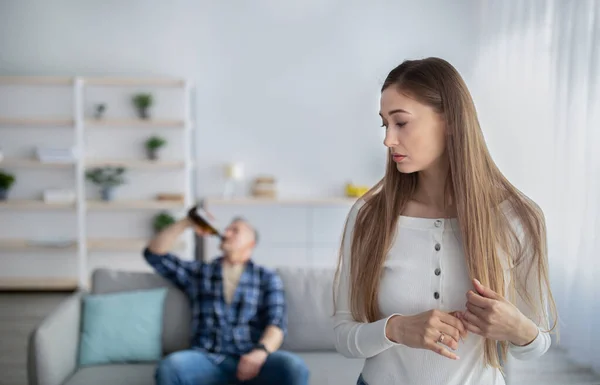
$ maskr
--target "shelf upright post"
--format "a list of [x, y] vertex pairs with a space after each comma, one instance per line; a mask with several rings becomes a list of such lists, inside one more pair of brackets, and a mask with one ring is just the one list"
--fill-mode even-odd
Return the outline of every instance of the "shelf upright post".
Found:
[[88, 276], [89, 276], [87, 262], [86, 209], [85, 174], [85, 142], [84, 119], [84, 79], [76, 76], [74, 84], [74, 117], [75, 127], [76, 169], [76, 192], [77, 202], [76, 206], [77, 210], [77, 226], [78, 264], [78, 287], [81, 289], [86, 289], [89, 283]]

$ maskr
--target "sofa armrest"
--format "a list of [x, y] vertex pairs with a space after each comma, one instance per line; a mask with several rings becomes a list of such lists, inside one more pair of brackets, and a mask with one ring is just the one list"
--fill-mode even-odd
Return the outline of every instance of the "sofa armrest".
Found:
[[76, 371], [80, 329], [80, 324], [83, 293], [78, 292], [66, 299], [44, 319], [40, 325], [34, 329], [30, 335], [28, 343], [28, 357], [27, 368], [29, 385], [61, 385]]

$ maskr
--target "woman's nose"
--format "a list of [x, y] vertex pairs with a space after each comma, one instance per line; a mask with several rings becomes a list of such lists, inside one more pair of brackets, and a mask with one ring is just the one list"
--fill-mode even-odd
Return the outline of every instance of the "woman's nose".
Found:
[[396, 137], [393, 133], [393, 130], [388, 129], [386, 132], [385, 137], [383, 143], [386, 147], [391, 148], [395, 147], [398, 145], [398, 141]]

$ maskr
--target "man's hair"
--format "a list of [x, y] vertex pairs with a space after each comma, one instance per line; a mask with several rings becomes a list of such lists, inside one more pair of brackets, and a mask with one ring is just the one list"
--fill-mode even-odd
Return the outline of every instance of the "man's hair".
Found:
[[259, 238], [259, 234], [256, 228], [247, 220], [243, 217], [239, 216], [234, 218], [233, 218], [232, 222], [242, 222], [246, 224], [252, 232], [254, 236], [255, 245], [256, 244], [258, 244]]

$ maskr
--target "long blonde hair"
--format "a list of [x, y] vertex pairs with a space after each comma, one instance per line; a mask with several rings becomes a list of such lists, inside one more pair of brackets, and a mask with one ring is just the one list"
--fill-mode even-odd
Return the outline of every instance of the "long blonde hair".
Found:
[[[534, 299], [511, 276], [509, 289], [511, 301], [517, 292], [536, 313], [540, 320], [548, 317], [545, 301], [549, 303], [554, 322], [550, 331], [556, 327], [556, 306], [550, 290], [547, 258], [545, 221], [540, 208], [510, 183], [493, 162], [484, 140], [473, 101], [466, 85], [457, 70], [447, 62], [438, 58], [428, 58], [423, 60], [405, 61], [390, 72], [382, 87], [382, 91], [392, 86], [428, 105], [444, 117], [446, 128], [446, 152], [450, 165], [446, 188], [447, 198], [455, 204], [470, 278], [477, 278], [482, 284], [503, 295], [505, 288], [504, 272], [500, 253], [510, 256], [510, 275], [519, 269], [528, 269], [537, 274], [540, 297]], [[355, 319], [364, 322], [373, 322], [381, 318], [378, 301], [381, 271], [394, 236], [398, 219], [415, 192], [418, 180], [418, 173], [404, 174], [399, 172], [389, 155], [385, 176], [362, 197], [365, 203], [357, 214], [351, 245], [349, 288], [351, 311]], [[500, 342], [500, 355], [495, 341], [487, 339], [485, 343], [484, 357], [486, 364], [500, 369], [500, 356], [505, 363], [508, 346], [506, 341]], [[522, 227], [522, 236], [518, 235], [499, 203], [508, 200]], [[336, 274], [338, 283], [343, 256], [344, 234]]]

